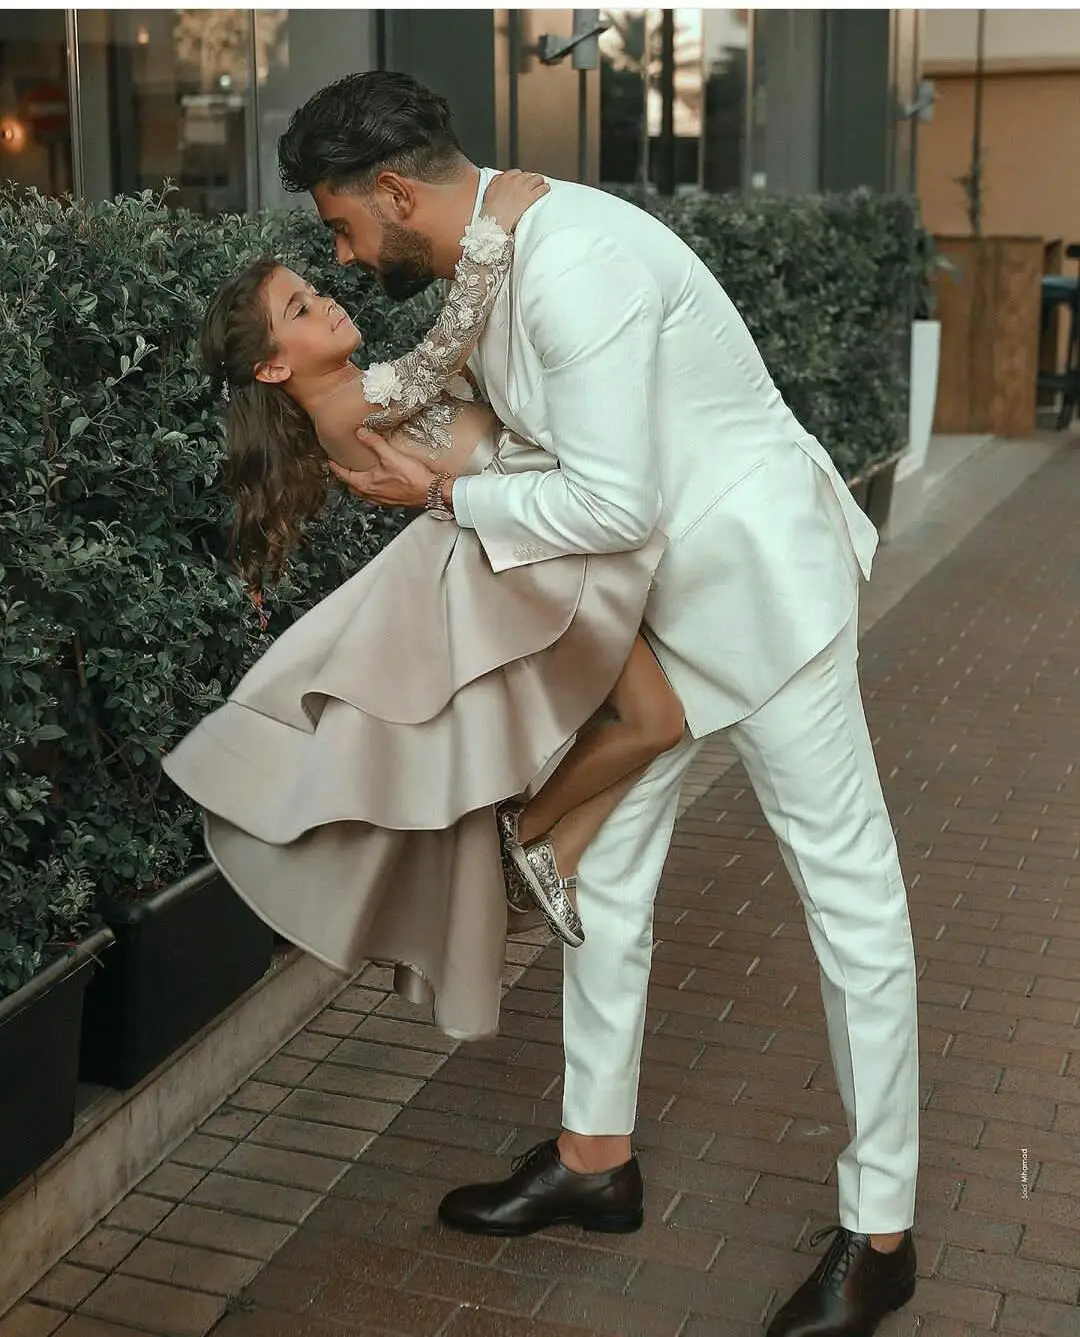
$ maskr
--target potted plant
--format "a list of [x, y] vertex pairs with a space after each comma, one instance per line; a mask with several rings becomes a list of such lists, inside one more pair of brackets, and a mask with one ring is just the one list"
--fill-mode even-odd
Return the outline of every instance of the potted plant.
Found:
[[284, 251], [300, 267], [326, 255], [325, 272], [313, 276], [361, 313], [375, 356], [416, 336], [420, 310], [397, 311], [334, 264], [316, 219], [202, 218], [169, 208], [153, 194], [98, 203], [51, 200], [0, 189], [0, 357], [15, 391], [0, 402], [0, 453], [7, 485], [0, 500], [0, 541], [13, 602], [36, 613], [9, 624], [12, 682], [23, 697], [34, 745], [20, 751], [20, 766], [45, 796], [18, 848], [0, 831], [0, 854], [29, 886], [41, 881], [65, 832], [78, 832], [66, 859], [117, 940], [88, 989], [82, 1037], [82, 1078], [130, 1087], [257, 981], [271, 962], [274, 935], [205, 863], [200, 815], [162, 775], [159, 758], [223, 698], [275, 633], [372, 556], [401, 522], [394, 517], [369, 517], [344, 495], [319, 522], [310, 548], [291, 565], [290, 576], [265, 602], [266, 628], [227, 561], [228, 510], [217, 478], [222, 453], [221, 412], [195, 354], [205, 302], [222, 278], [262, 251]]

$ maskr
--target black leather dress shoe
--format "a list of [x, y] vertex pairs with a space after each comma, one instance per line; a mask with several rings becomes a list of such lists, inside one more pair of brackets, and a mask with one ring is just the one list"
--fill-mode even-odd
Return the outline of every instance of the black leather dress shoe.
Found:
[[916, 1289], [916, 1254], [910, 1230], [906, 1232], [900, 1246], [890, 1254], [873, 1250], [869, 1237], [837, 1226], [816, 1233], [809, 1241], [812, 1247], [832, 1232], [835, 1239], [811, 1276], [778, 1312], [767, 1329], [767, 1337], [872, 1337], [884, 1317], [910, 1301]]
[[466, 1232], [491, 1236], [524, 1236], [555, 1225], [572, 1224], [594, 1232], [629, 1233], [638, 1230], [643, 1222], [643, 1181], [636, 1157], [614, 1170], [593, 1174], [578, 1174], [566, 1168], [560, 1160], [556, 1140], [540, 1144], [513, 1162], [511, 1176], [505, 1180], [455, 1189], [444, 1198], [439, 1208], [439, 1218], [444, 1224]]

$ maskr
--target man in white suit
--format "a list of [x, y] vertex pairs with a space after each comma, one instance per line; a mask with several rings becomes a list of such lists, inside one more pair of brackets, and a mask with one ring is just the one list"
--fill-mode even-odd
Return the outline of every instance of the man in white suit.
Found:
[[[773, 1318], [770, 1337], [867, 1337], [915, 1292], [913, 1219], [918, 1150], [916, 982], [906, 895], [862, 707], [856, 671], [858, 582], [868, 576], [877, 539], [819, 443], [801, 427], [774, 386], [743, 321], [717, 281], [674, 233], [633, 205], [581, 185], [555, 182], [518, 224], [513, 269], [471, 365], [500, 419], [559, 458], [559, 471], [443, 480], [367, 436], [380, 464], [347, 482], [370, 501], [451, 511], [458, 524], [474, 528], [496, 571], [561, 555], [632, 550], [658, 526], [670, 540], [645, 615], [650, 642], [686, 710], [687, 737], [652, 767], [611, 818], [579, 867], [579, 907], [588, 940], [565, 958], [563, 1132], [524, 1157], [506, 1180], [457, 1189], [439, 1207], [445, 1224], [491, 1235], [524, 1235], [560, 1222], [608, 1231], [635, 1230], [643, 1219], [643, 1181], [631, 1147], [651, 960], [653, 904], [687, 768], [706, 735], [729, 730], [801, 898], [818, 963], [832, 1057], [852, 1139], [838, 1161], [840, 1225], [814, 1273]], [[358, 262], [375, 272], [390, 295], [401, 298], [452, 272], [492, 171], [472, 165], [459, 150], [446, 101], [405, 75], [381, 72], [352, 76], [322, 91], [296, 113], [278, 148], [285, 187], [311, 192], [344, 264]]]

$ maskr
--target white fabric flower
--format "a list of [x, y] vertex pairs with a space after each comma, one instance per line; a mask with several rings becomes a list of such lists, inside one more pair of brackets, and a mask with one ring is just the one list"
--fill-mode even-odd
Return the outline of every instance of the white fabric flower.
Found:
[[449, 394], [457, 400], [468, 402], [472, 402], [474, 397], [472, 387], [468, 380], [462, 375], [455, 375], [448, 380], [446, 387]]
[[365, 396], [369, 403], [387, 407], [392, 400], [401, 398], [404, 386], [398, 373], [392, 363], [378, 363], [370, 366], [362, 375], [362, 383]]
[[509, 234], [491, 217], [485, 215], [478, 218], [467, 227], [461, 242], [463, 255], [478, 264], [487, 265], [495, 261], [503, 254]]

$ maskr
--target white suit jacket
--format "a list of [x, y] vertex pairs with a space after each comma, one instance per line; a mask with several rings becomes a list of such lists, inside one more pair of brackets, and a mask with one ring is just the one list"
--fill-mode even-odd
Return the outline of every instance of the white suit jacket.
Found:
[[[513, 267], [470, 364], [502, 422], [559, 459], [559, 470], [473, 477], [459, 482], [468, 518], [496, 571], [569, 553], [600, 553], [635, 548], [658, 526], [669, 539], [646, 610], [646, 634], [684, 707], [689, 728], [697, 738], [739, 721], [760, 706], [837, 635], [856, 608], [859, 573], [868, 578], [878, 538], [819, 442], [803, 429], [776, 389], [745, 325], [725, 291], [693, 252], [668, 228], [639, 208], [596, 189], [552, 180], [550, 193], [525, 213], [517, 229]], [[481, 172], [478, 206], [493, 171]]]

